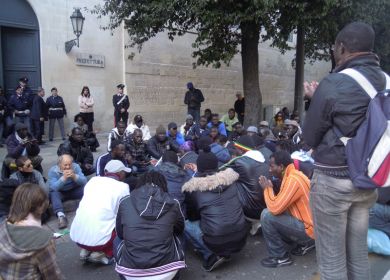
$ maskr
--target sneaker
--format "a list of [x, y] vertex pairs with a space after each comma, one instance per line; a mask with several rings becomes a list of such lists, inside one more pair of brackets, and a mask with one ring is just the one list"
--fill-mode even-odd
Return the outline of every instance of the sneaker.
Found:
[[297, 256], [303, 256], [310, 252], [311, 251], [315, 248], [315, 243], [313, 242], [311, 242], [307, 244], [302, 246], [303, 245], [298, 245], [294, 248], [291, 250], [291, 254]]
[[107, 265], [112, 263], [113, 262], [113, 258], [109, 258], [102, 252], [92, 252], [87, 259], [87, 261], [94, 263], [98, 263]]
[[293, 262], [294, 261], [290, 258], [289, 254], [284, 255], [286, 256], [280, 258], [276, 257], [269, 257], [262, 260], [261, 263], [264, 267], [269, 267], [273, 268], [283, 266], [291, 265]]
[[225, 262], [225, 258], [220, 256], [212, 255], [208, 261], [202, 265], [204, 271], [209, 272], [210, 272], [216, 268], [220, 265]]
[[66, 217], [67, 216], [59, 216], [58, 219], [58, 227], [59, 229], [63, 229], [67, 227], [68, 225], [68, 221]]
[[80, 254], [80, 260], [85, 261], [87, 261], [88, 257], [90, 256], [91, 252], [85, 249], [81, 249]]

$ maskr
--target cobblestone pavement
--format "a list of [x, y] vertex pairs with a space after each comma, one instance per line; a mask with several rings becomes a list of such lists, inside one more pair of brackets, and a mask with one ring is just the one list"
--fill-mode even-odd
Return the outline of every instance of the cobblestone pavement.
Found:
[[[314, 251], [303, 257], [294, 257], [294, 264], [290, 266], [274, 269], [262, 267], [260, 263], [261, 259], [267, 256], [264, 240], [261, 235], [257, 235], [248, 237], [247, 243], [244, 249], [238, 254], [233, 256], [232, 260], [209, 274], [205, 272], [201, 269], [201, 259], [190, 250], [187, 250], [186, 261], [188, 268], [181, 273], [181, 279], [185, 280], [216, 279], [247, 279], [292, 280], [319, 279]], [[103, 266], [87, 263], [85, 264], [79, 261], [79, 248], [70, 240], [69, 235], [57, 239], [57, 260], [66, 279], [75, 280], [92, 280], [119, 279], [114, 270], [114, 265], [107, 266]], [[390, 258], [387, 258], [375, 255], [370, 255], [371, 268], [373, 280], [382, 280], [384, 276], [390, 267]], [[57, 158], [56, 154], [57, 148], [61, 141], [48, 142], [41, 147], [41, 155], [44, 159], [43, 164], [45, 177], [49, 168], [56, 163]], [[77, 202], [70, 202], [65, 205], [70, 224], [73, 219], [77, 206]], [[106, 137], [102, 134], [99, 138], [101, 146], [94, 155], [95, 161], [99, 154], [106, 153]], [[54, 232], [58, 231], [56, 219], [53, 217], [45, 226]], [[3, 147], [0, 151], [0, 157], [4, 158], [7, 149]], [[390, 280], [390, 275], [385, 279]]]

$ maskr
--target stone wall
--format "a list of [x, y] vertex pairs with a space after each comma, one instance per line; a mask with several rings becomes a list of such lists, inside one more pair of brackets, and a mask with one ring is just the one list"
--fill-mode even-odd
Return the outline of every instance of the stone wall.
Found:
[[[95, 100], [95, 129], [101, 132], [108, 132], [113, 124], [113, 113], [112, 96], [116, 91], [117, 83], [124, 83], [131, 102], [130, 115], [131, 120], [136, 113], [142, 114], [153, 130], [160, 123], [166, 124], [171, 121], [175, 121], [179, 124], [185, 122], [186, 108], [183, 102], [187, 82], [192, 81], [196, 87], [202, 90], [206, 99], [201, 109], [209, 108], [223, 114], [234, 104], [236, 92], [242, 92], [242, 76], [240, 55], [235, 56], [229, 67], [224, 66], [220, 69], [201, 67], [193, 69], [191, 64], [195, 61], [191, 55], [192, 51], [191, 44], [194, 39], [193, 35], [184, 36], [173, 41], [168, 40], [166, 34], [160, 34], [145, 44], [141, 53], [137, 53], [133, 60], [128, 59], [129, 53], [137, 51], [123, 46], [129, 43], [127, 34], [121, 27], [113, 33], [101, 30], [107, 19], [99, 19], [82, 9], [82, 13], [86, 19], [80, 41], [80, 48], [74, 47], [69, 54], [65, 53], [64, 42], [75, 38], [70, 19], [74, 7], [92, 7], [100, 2], [96, 0], [28, 0], [36, 14], [39, 22], [41, 55], [42, 85], [46, 90], [46, 94], [50, 95], [50, 88], [56, 85], [68, 108], [67, 128], [73, 120], [73, 116], [80, 111], [77, 102], [82, 86], [88, 85]], [[260, 84], [264, 105], [293, 106], [294, 71], [290, 65], [295, 52], [288, 52], [282, 56], [278, 50], [270, 48], [267, 43], [260, 43], [259, 48]], [[105, 68], [99, 68], [76, 65], [75, 60], [78, 53], [101, 55], [105, 55]], [[305, 75], [307, 79], [319, 79], [328, 73], [329, 63], [316, 63], [314, 66], [306, 65]]]

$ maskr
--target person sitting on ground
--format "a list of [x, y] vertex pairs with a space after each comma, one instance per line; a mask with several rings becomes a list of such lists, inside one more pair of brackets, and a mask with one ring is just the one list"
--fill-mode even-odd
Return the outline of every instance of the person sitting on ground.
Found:
[[83, 117], [81, 114], [77, 114], [74, 118], [74, 122], [71, 126], [71, 130], [73, 130], [73, 128], [79, 128], [83, 133], [84, 140], [92, 152], [96, 152], [96, 150], [100, 145], [98, 141], [94, 132], [88, 130], [88, 126], [85, 122]]
[[53, 232], [42, 227], [41, 222], [41, 216], [46, 210], [49, 204], [47, 195], [38, 185], [26, 183], [19, 186], [14, 192], [10, 209], [7, 221], [1, 223], [0, 228], [0, 279], [63, 279], [59, 268], [57, 264], [55, 250], [55, 242], [53, 238]]
[[185, 123], [180, 127], [180, 132], [183, 136], [186, 142], [187, 141], [193, 141], [195, 132], [193, 130], [195, 127], [194, 121], [192, 115], [187, 115]]
[[132, 137], [127, 148], [128, 152], [132, 158], [133, 162], [133, 164], [137, 169], [137, 173], [141, 173], [146, 172], [151, 164], [151, 160], [147, 150], [147, 145], [144, 141], [143, 138], [143, 134], [141, 129], [135, 129], [132, 135]]
[[127, 196], [121, 200], [117, 214], [116, 223], [116, 232], [117, 236], [114, 242], [114, 251], [116, 263], [116, 271], [125, 279], [145, 279], [147, 275], [151, 276], [151, 271], [153, 276], [159, 279], [173, 279], [179, 270], [185, 267], [183, 248], [177, 236], [182, 234], [184, 227], [184, 219], [179, 202], [171, 197], [168, 193], [167, 183], [163, 175], [154, 171], [150, 171], [141, 176], [136, 189], [131, 192], [131, 196]]
[[111, 130], [108, 137], [107, 148], [108, 152], [112, 151], [111, 150], [111, 143], [116, 140], [117, 140], [121, 141], [126, 147], [129, 143], [131, 138], [129, 134], [126, 131], [126, 125], [123, 121], [119, 121], [117, 124], [117, 126]]
[[229, 136], [229, 138], [228, 138], [230, 142], [234, 142], [237, 141], [238, 138], [244, 135], [246, 135], [246, 131], [240, 122], [235, 122], [237, 123], [233, 124], [233, 131]]
[[134, 118], [133, 122], [128, 125], [126, 129], [126, 134], [132, 135], [133, 134], [135, 129], [141, 129], [143, 137], [143, 141], [147, 142], [151, 137], [150, 131], [148, 125], [145, 124], [141, 115], [136, 115]]
[[60, 145], [57, 151], [58, 156], [65, 154], [71, 155], [76, 163], [80, 166], [84, 175], [87, 176], [92, 174], [96, 171], [93, 165], [93, 155], [91, 151], [85, 142], [84, 139], [82, 130], [79, 128], [73, 128], [68, 140], [61, 144]]
[[39, 185], [47, 194], [49, 193], [49, 189], [47, 185], [46, 185], [43, 177], [41, 173], [33, 169], [33, 166], [31, 161], [28, 157], [24, 156], [20, 156], [20, 157], [16, 159], [16, 164], [18, 171], [17, 171], [10, 176], [10, 179], [14, 179], [18, 181], [19, 185], [23, 184], [24, 183], [30, 183]]
[[3, 163], [2, 179], [9, 178], [12, 172], [17, 170], [15, 162], [16, 159], [23, 155], [28, 157], [32, 162], [34, 169], [38, 170], [39, 172], [44, 173], [41, 164], [43, 158], [39, 155], [40, 151], [40, 148], [37, 140], [33, 138], [31, 134], [28, 131], [28, 126], [22, 123], [17, 123], [15, 126], [15, 133], [9, 135], [6, 141], [7, 149], [8, 152], [5, 159]]
[[203, 256], [203, 269], [208, 272], [213, 270], [227, 259], [233, 254], [238, 252], [245, 246], [249, 226], [245, 220], [241, 204], [238, 198], [237, 190], [233, 185], [239, 176], [236, 172], [229, 168], [223, 171], [218, 172], [218, 158], [211, 152], [209, 147], [204, 147], [204, 149], [199, 155], [196, 166], [196, 176], [183, 185], [182, 190], [186, 195], [186, 199], [188, 218], [185, 222], [185, 239]]
[[185, 141], [184, 136], [179, 132], [178, 131], [177, 124], [173, 122], [172, 122], [168, 124], [168, 129], [166, 133], [167, 137], [173, 141], [175, 141], [180, 147]]
[[184, 205], [184, 200], [185, 196], [181, 191], [183, 184], [190, 179], [190, 175], [183, 169], [178, 165], [178, 157], [176, 153], [168, 150], [163, 154], [162, 159], [162, 163], [155, 168], [155, 170], [164, 176], [167, 182], [168, 193], [172, 196], [171, 197], [178, 200], [180, 204], [183, 211], [184, 217], [186, 212], [186, 208]]
[[255, 149], [260, 151], [263, 155], [265, 159], [265, 163], [268, 165], [269, 164], [269, 160], [272, 154], [272, 151], [268, 148], [265, 146], [265, 142], [264, 142], [263, 138], [258, 135], [255, 135], [251, 136], [253, 140], [255, 145]]
[[227, 115], [226, 113], [221, 119], [221, 123], [222, 121], [225, 125], [227, 133], [227, 137], [228, 136], [233, 132], [233, 124], [239, 122], [238, 118], [237, 118], [235, 110], [232, 108], [230, 108]]
[[207, 123], [210, 123], [212, 119], [212, 113], [211, 109], [208, 108], [204, 110], [204, 116], [206, 117], [207, 121]]
[[260, 130], [262, 128], [269, 128], [269, 122], [267, 121], [260, 121], [259, 126]]
[[249, 126], [246, 130], [246, 135], [250, 136], [257, 135], [258, 135], [258, 128], [254, 126]]
[[375, 229], [384, 232], [390, 239], [390, 188], [378, 188], [378, 197], [377, 201], [374, 205], [370, 210], [369, 223], [369, 228]]
[[156, 134], [148, 141], [147, 146], [147, 150], [149, 155], [153, 158], [157, 160], [158, 160], [162, 157], [163, 153], [167, 150], [171, 150], [177, 153], [179, 153], [180, 149], [179, 145], [174, 141], [167, 137], [165, 128], [161, 125], [156, 129]]
[[[261, 261], [262, 265], [266, 267], [278, 267], [292, 264], [293, 262], [288, 251], [288, 247], [292, 243], [297, 245], [291, 252], [293, 255], [302, 256], [306, 254], [315, 247], [314, 240], [314, 230], [309, 201], [310, 185], [310, 180], [301, 172], [295, 169], [291, 156], [285, 151], [281, 151], [273, 154], [270, 159], [270, 173], [282, 181], [279, 193], [275, 195], [272, 182], [264, 176], [259, 176], [259, 183], [264, 190], [264, 197], [267, 207], [261, 214], [261, 218], [262, 232], [265, 239], [268, 252], [270, 256]], [[288, 246], [285, 242], [291, 243]]]
[[126, 149], [124, 144], [119, 140], [114, 140], [111, 144], [111, 151], [100, 156], [98, 158], [96, 162], [96, 176], [104, 176], [105, 172], [104, 171], [107, 163], [112, 160], [118, 160], [122, 162], [126, 167], [130, 166], [131, 161], [130, 159], [130, 164], [126, 157]]
[[226, 127], [225, 129], [225, 124], [219, 120], [219, 114], [213, 113], [215, 114], [212, 114], [211, 122], [208, 123], [208, 127], [210, 128], [215, 127], [218, 129], [219, 134], [227, 136]]
[[121, 199], [129, 194], [129, 186], [122, 181], [126, 178], [126, 173], [130, 173], [131, 169], [126, 167], [120, 160], [111, 160], [106, 165], [104, 171], [104, 177], [94, 177], [84, 186], [84, 194], [80, 202], [70, 229], [70, 238], [81, 248], [79, 260], [105, 264], [110, 264], [113, 260], [113, 241], [116, 236], [115, 230], [116, 216]]
[[209, 137], [202, 137], [198, 142], [199, 148], [199, 152], [206, 150], [208, 150], [208, 146], [209, 147], [212, 153], [217, 156], [218, 161], [218, 165], [219, 167], [228, 162], [231, 158], [230, 154], [227, 148], [223, 147], [220, 143], [219, 137], [220, 139], [221, 137], [223, 142], [226, 138], [226, 136], [220, 135], [217, 139], [217, 141], [213, 143], [211, 138]]
[[19, 186], [19, 182], [17, 180], [11, 179], [5, 179], [0, 182], [0, 223], [1, 223], [6, 220], [6, 219], [8, 215], [11, 204], [13, 194], [18, 186]]
[[294, 120], [286, 119], [284, 123], [285, 127], [286, 133], [289, 139], [291, 139], [295, 145], [298, 145], [302, 140], [302, 132], [301, 128], [298, 123]]
[[208, 135], [212, 142], [213, 143], [215, 143], [220, 135], [220, 134], [217, 127], [212, 127], [211, 126], [210, 131], [209, 135]]
[[73, 162], [72, 156], [67, 154], [59, 156], [57, 165], [51, 167], [48, 173], [48, 183], [50, 190], [50, 200], [52, 205], [53, 211], [56, 215], [58, 219], [58, 225], [59, 229], [66, 228], [68, 224], [64, 211], [62, 202], [67, 200], [76, 199], [82, 199], [84, 186], [87, 182], [87, 179], [82, 172], [81, 168], [78, 164]]
[[264, 127], [264, 126], [260, 128], [259, 132], [259, 136], [263, 138], [264, 140], [264, 145], [273, 152], [275, 152], [277, 139], [276, 138], [269, 127]]
[[265, 158], [261, 152], [255, 149], [255, 144], [252, 137], [245, 135], [239, 138], [234, 144], [236, 151], [239, 156], [229, 163], [228, 167], [230, 167], [239, 174], [239, 178], [234, 184], [234, 185], [238, 192], [238, 197], [241, 202], [245, 216], [252, 222], [251, 234], [255, 235], [260, 226], [259, 222], [261, 213], [266, 207], [262, 189], [258, 182], [258, 179], [261, 175], [269, 177], [269, 170], [268, 166], [265, 162]]

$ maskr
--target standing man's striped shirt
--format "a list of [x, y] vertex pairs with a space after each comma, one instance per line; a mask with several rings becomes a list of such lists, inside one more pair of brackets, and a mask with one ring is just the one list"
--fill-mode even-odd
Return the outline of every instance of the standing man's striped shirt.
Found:
[[307, 235], [314, 239], [314, 232], [311, 211], [309, 202], [310, 180], [301, 172], [295, 169], [294, 164], [289, 164], [286, 168], [279, 193], [275, 196], [272, 188], [268, 187], [264, 189], [264, 197], [268, 209], [272, 214], [277, 215], [284, 213], [286, 210], [292, 216], [304, 223]]

